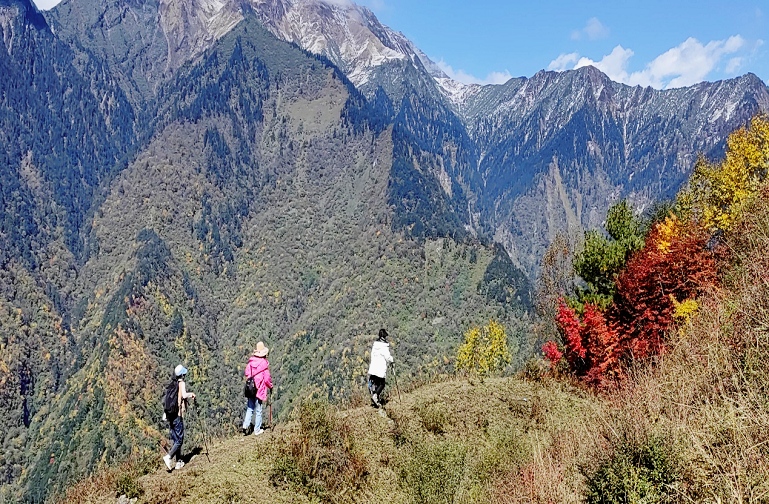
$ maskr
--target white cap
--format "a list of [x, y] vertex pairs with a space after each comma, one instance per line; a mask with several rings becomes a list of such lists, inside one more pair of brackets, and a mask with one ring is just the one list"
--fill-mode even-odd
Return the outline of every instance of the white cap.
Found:
[[175, 369], [175, 373], [176, 377], [179, 377], [187, 374], [188, 370], [181, 364], [178, 364]]

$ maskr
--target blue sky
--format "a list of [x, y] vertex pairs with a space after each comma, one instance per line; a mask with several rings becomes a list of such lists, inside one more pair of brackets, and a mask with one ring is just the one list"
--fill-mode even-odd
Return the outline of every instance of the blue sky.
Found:
[[769, 83], [769, 1], [706, 1], [646, 0], [642, 2], [556, 1], [520, 2], [475, 0], [359, 0], [373, 10], [381, 22], [404, 34], [457, 80], [500, 83], [506, 77], [530, 76], [542, 69], [562, 70], [593, 63], [615, 80], [631, 84], [650, 85], [660, 88], [688, 85], [704, 80], [712, 81], [752, 72]]
[[[530, 76], [542, 69], [563, 70], [592, 63], [616, 81], [660, 88], [685, 86], [704, 80], [713, 81], [753, 72], [765, 82], [769, 82], [769, 0], [675, 1], [646, 0], [642, 2], [564, 1], [513, 2], [497, 0], [357, 0], [371, 9], [384, 24], [403, 33], [451, 76], [463, 82], [500, 83], [511, 77]], [[49, 8], [58, 0], [36, 0], [40, 8]], [[338, 3], [345, 0], [327, 0]]]

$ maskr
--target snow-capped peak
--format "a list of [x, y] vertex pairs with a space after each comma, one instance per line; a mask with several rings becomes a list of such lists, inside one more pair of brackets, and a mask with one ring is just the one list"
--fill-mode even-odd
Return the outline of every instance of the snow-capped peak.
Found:
[[261, 21], [274, 35], [283, 40], [295, 43], [312, 53], [324, 55], [342, 69], [356, 86], [360, 87], [367, 83], [376, 67], [395, 60], [408, 60], [420, 64], [436, 81], [445, 94], [452, 102], [459, 104], [468, 96], [474, 94], [480, 86], [466, 85], [450, 79], [435, 62], [430, 59], [400, 32], [394, 31], [382, 24], [369, 9], [347, 0], [250, 0]]

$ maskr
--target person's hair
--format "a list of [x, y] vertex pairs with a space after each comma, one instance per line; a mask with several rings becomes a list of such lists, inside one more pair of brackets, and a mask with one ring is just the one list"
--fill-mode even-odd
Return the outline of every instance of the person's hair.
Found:
[[379, 330], [378, 339], [381, 341], [387, 341], [388, 334], [386, 330], [383, 328]]

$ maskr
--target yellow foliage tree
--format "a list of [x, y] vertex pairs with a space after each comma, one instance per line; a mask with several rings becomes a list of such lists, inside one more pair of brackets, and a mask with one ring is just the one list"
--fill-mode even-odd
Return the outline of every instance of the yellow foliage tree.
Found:
[[674, 310], [673, 311], [673, 318], [680, 323], [689, 324], [692, 318], [699, 308], [699, 303], [693, 298], [687, 299], [679, 303], [671, 293], [670, 298], [672, 302]]
[[681, 223], [675, 215], [671, 214], [662, 222], [657, 225], [658, 236], [657, 241], [657, 249], [661, 252], [666, 254], [669, 250], [672, 243], [675, 238], [681, 234]]
[[769, 116], [760, 114], [753, 118], [748, 128], [741, 128], [730, 135], [727, 141], [727, 151], [725, 159], [719, 163], [712, 163], [702, 158], [697, 161], [694, 172], [687, 187], [679, 195], [678, 200], [685, 213], [697, 220], [708, 229], [729, 230], [734, 223], [744, 203], [757, 192], [760, 182], [764, 180], [769, 170]]
[[464, 334], [464, 342], [457, 351], [456, 370], [464, 371], [486, 376], [503, 370], [505, 366], [511, 362], [511, 356], [507, 343], [507, 337], [503, 325], [491, 320], [485, 327], [472, 327]]

